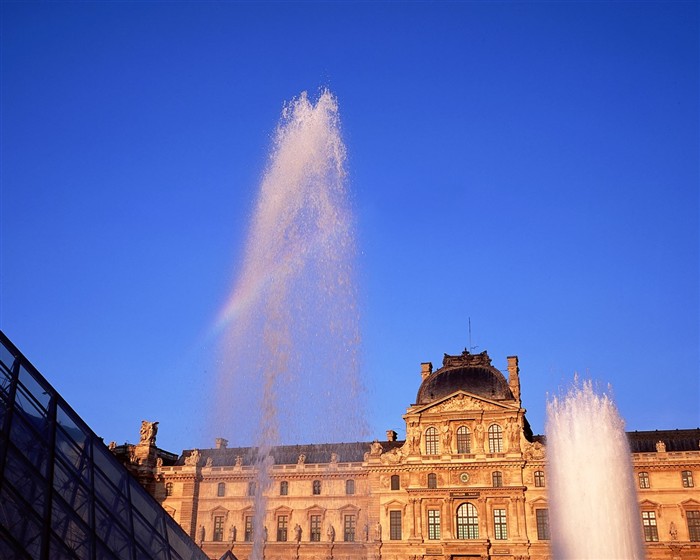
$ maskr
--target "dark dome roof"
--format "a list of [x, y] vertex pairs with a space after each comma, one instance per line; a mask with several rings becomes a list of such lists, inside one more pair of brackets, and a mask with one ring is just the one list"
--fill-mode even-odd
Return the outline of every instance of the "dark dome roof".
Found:
[[513, 395], [505, 378], [501, 372], [491, 365], [491, 361], [486, 352], [474, 355], [465, 350], [460, 356], [452, 356], [445, 354], [442, 367], [426, 377], [420, 387], [417, 395], [416, 404], [425, 404], [436, 401], [453, 393], [460, 390], [492, 400], [514, 400]]

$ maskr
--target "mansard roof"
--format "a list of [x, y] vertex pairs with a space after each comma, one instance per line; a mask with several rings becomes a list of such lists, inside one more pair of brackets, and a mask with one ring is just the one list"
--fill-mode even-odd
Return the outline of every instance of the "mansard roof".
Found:
[[[640, 431], [626, 432], [630, 447], [631, 453], [648, 453], [657, 451], [656, 446], [657, 442], [661, 441], [665, 444], [667, 452], [695, 451], [700, 450], [700, 428], [694, 429], [657, 430], [649, 431]], [[546, 435], [534, 435], [533, 440], [546, 445]]]
[[472, 354], [465, 349], [460, 356], [444, 355], [443, 366], [426, 377], [419, 388], [415, 404], [428, 404], [461, 390], [474, 395], [497, 401], [515, 399], [504, 376], [498, 369], [491, 365], [491, 360], [486, 351], [478, 354]]
[[[323, 464], [330, 463], [332, 454], [337, 454], [337, 462], [341, 463], [356, 462], [363, 462], [365, 453], [370, 451], [371, 442], [353, 442], [349, 443], [330, 443], [274, 446], [271, 451], [275, 464], [297, 464], [301, 455], [305, 455], [305, 464]], [[241, 457], [242, 465], [248, 466], [255, 465], [258, 451], [256, 447], [234, 447], [236, 448], [200, 449], [200, 465], [206, 464], [207, 459], [212, 458], [212, 466], [232, 466], [236, 464], [237, 457]], [[384, 452], [403, 445], [404, 441], [380, 441]], [[184, 450], [175, 465], [184, 465], [185, 459], [195, 450]]]

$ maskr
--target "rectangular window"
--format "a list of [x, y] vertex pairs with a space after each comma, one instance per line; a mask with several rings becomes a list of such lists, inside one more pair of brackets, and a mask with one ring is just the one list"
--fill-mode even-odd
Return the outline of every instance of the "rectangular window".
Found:
[[287, 496], [288, 494], [288, 481], [281, 481], [280, 484], [280, 495], [283, 496]]
[[692, 510], [686, 512], [686, 517], [688, 526], [689, 540], [695, 542], [700, 542], [700, 510]]
[[348, 479], [350, 480], [346, 480], [346, 495], [354, 495], [355, 493], [355, 481], [352, 479]]
[[252, 497], [255, 496], [256, 492], [256, 483], [254, 482], [249, 482], [248, 484], [248, 488], [247, 492], [248, 496]]
[[439, 540], [441, 537], [440, 514], [440, 510], [428, 510], [428, 540]]
[[287, 541], [288, 515], [280, 515], [277, 519], [277, 542], [283, 542]]
[[544, 487], [545, 485], [545, 475], [544, 471], [537, 471], [534, 473], [534, 477], [535, 487]]
[[244, 542], [251, 542], [253, 538], [253, 516], [245, 516], [244, 533]]
[[315, 495], [320, 495], [321, 493], [321, 481], [319, 480], [314, 480], [312, 484], [312, 494]]
[[399, 490], [400, 488], [400, 480], [399, 475], [392, 475], [390, 480], [391, 482], [391, 490]]
[[638, 475], [639, 484], [639, 488], [642, 489], [646, 489], [650, 488], [649, 476], [648, 472], [640, 472]]
[[355, 515], [344, 515], [344, 541], [349, 542], [355, 542], [355, 526], [356, 524]]
[[507, 540], [507, 533], [506, 510], [504, 509], [493, 509], [494, 521], [494, 533], [495, 539], [500, 540]]
[[691, 488], [694, 486], [692, 474], [692, 471], [682, 471], [682, 484], [684, 488]]
[[550, 540], [549, 526], [548, 509], [536, 509], [537, 536], [538, 540]]
[[644, 538], [646, 542], [658, 542], [658, 532], [656, 520], [656, 516], [654, 511], [642, 511], [642, 518], [644, 534]]
[[503, 485], [503, 480], [502, 473], [499, 471], [494, 471], [492, 474], [492, 483], [493, 487], [502, 487]]
[[320, 542], [321, 532], [321, 515], [310, 515], [310, 542]]
[[457, 453], [470, 453], [470, 434], [468, 430], [465, 426], [461, 426], [457, 431]]
[[214, 519], [213, 542], [214, 541], [220, 542], [223, 541], [223, 532], [224, 516], [215, 516]]
[[402, 536], [402, 511], [390, 511], [390, 540], [401, 540]]

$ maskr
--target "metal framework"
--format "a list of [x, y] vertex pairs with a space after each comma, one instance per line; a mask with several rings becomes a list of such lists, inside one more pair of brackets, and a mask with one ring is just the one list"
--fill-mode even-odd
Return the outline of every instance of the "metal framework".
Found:
[[207, 559], [204, 554], [181, 528], [140, 485], [115, 458], [102, 442], [4, 334], [0, 330], [0, 557], [37, 560], [90, 559], [135, 560], [159, 558], [164, 560]]

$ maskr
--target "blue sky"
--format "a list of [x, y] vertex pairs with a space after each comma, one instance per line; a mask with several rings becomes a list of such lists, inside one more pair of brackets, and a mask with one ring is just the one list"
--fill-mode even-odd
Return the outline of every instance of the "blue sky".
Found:
[[358, 235], [363, 367], [371, 432], [380, 438], [389, 427], [404, 435], [401, 416], [416, 397], [422, 360], [440, 364], [444, 352], [455, 354], [471, 344], [475, 351], [488, 350], [498, 368], [506, 369], [506, 355], [519, 355], [524, 403], [535, 432], [543, 432], [545, 400], [579, 373], [611, 386], [629, 430], [685, 428], [700, 426], [699, 133], [699, 9], [695, 2], [442, 3], [6, 2], [1, 4], [0, 243], [0, 326], [101, 437], [120, 442], [137, 440], [141, 419], [160, 420], [159, 445], [174, 451], [214, 443], [205, 423], [215, 378], [217, 340], [210, 330], [235, 281], [260, 178], [283, 102], [328, 86], [339, 100]]

